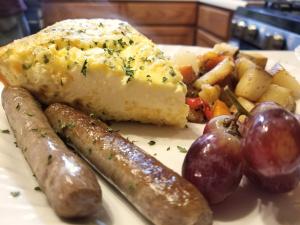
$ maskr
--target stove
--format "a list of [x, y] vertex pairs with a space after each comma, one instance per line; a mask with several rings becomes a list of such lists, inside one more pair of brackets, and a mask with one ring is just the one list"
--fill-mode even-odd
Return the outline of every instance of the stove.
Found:
[[272, 1], [266, 1], [262, 7], [252, 6], [238, 8], [235, 13], [232, 20], [231, 30], [232, 38], [230, 42], [238, 46], [242, 49], [254, 49], [277, 50], [294, 50], [300, 43], [300, 1], [279, 0], [279, 1], [274, 0]]

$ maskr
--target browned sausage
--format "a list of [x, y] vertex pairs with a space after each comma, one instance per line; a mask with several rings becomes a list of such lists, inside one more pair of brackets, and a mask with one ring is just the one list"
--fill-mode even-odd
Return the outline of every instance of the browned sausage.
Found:
[[36, 177], [40, 187], [47, 197], [50, 204], [58, 215], [65, 218], [85, 217], [96, 212], [101, 202], [101, 190], [93, 172], [79, 157], [69, 150], [56, 134], [50, 125], [40, 107], [26, 89], [11, 87], [6, 87], [2, 93], [2, 104], [11, 127], [15, 135], [18, 145], [22, 150], [27, 161]]
[[207, 225], [212, 223], [212, 213], [206, 201], [200, 193], [193, 185], [135, 145], [115, 132], [112, 132], [105, 124], [82, 113], [68, 106], [56, 103], [50, 106], [46, 109], [45, 113], [55, 130], [70, 141], [84, 156], [89, 159], [108, 180], [146, 217], [156, 225]]

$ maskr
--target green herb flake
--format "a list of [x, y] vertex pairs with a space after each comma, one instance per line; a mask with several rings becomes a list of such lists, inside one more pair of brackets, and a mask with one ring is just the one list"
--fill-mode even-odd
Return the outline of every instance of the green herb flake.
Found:
[[144, 66], [140, 66], [139, 68], [140, 70], [144, 70]]
[[163, 84], [164, 83], [168, 80], [166, 77], [163, 77], [162, 80]]
[[30, 117], [34, 116], [32, 115], [34, 114], [26, 112], [25, 114]]
[[154, 153], [153, 156], [157, 156], [157, 153]]
[[128, 185], [128, 190], [131, 192], [135, 191], [135, 185], [131, 183]]
[[20, 107], [20, 103], [19, 102], [16, 106], [16, 110], [19, 111], [20, 111], [21, 105]]
[[111, 153], [110, 153], [107, 159], [110, 160], [112, 160], [114, 155]]
[[12, 191], [14, 192], [10, 192], [10, 195], [15, 198], [16, 197], [20, 196], [20, 192], [18, 191]]
[[98, 25], [100, 27], [104, 27], [103, 23], [100, 22]]
[[86, 58], [81, 69], [81, 73], [85, 76], [87, 75], [87, 66], [88, 62]]
[[37, 186], [33, 188], [35, 189], [33, 190], [37, 191], [41, 191], [41, 188], [38, 186]]
[[50, 165], [52, 161], [53, 156], [51, 154], [49, 155], [48, 156], [47, 161], [47, 165]]
[[187, 149], [183, 147], [179, 146], [177, 146], [177, 149], [182, 153], [187, 153]]
[[171, 66], [170, 69], [169, 73], [172, 77], [176, 76], [176, 74], [173, 68]]
[[47, 55], [44, 55], [43, 57], [43, 61], [45, 64], [49, 63], [50, 60], [49, 59]]
[[148, 142], [149, 146], [150, 144], [151, 146], [156, 144], [156, 142], [152, 140]]
[[5, 130], [1, 130], [1, 133], [8, 134], [10, 134], [10, 131], [7, 129], [3, 129]]
[[26, 70], [30, 69], [32, 65], [30, 64], [22, 64], [22, 68], [25, 70]]
[[130, 46], [131, 45], [135, 42], [131, 39], [129, 41]]
[[166, 150], [166, 151], [170, 151], [170, 145]]

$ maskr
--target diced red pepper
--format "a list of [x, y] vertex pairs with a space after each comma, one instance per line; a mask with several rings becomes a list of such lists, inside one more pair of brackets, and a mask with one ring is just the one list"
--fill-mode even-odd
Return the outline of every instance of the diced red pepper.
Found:
[[209, 104], [202, 99], [198, 97], [194, 98], [186, 98], [186, 104], [188, 104], [191, 109], [197, 110], [201, 109], [203, 112], [205, 116], [208, 120], [212, 118], [213, 114], [213, 113]]

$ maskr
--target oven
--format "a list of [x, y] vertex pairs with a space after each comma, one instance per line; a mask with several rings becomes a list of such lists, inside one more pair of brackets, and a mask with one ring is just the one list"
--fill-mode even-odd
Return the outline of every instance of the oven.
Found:
[[232, 19], [231, 30], [231, 36], [230, 43], [236, 45], [241, 49], [256, 50], [294, 50], [300, 43], [300, 1], [278, 1], [265, 1], [265, 5], [260, 7], [256, 6], [241, 7], [236, 10]]

